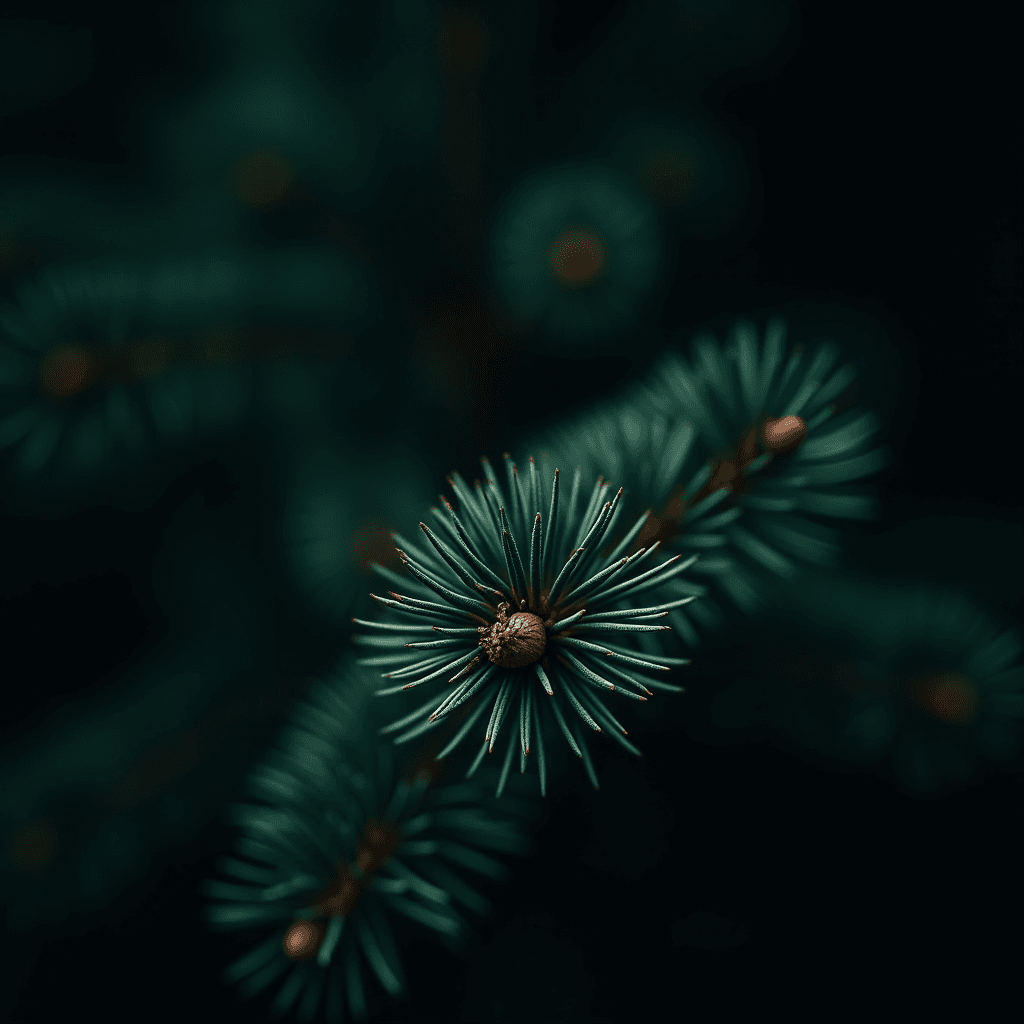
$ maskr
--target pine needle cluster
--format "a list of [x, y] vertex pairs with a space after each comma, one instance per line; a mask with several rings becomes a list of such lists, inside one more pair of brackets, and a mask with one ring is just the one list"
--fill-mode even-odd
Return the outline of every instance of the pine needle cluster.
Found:
[[[706, 552], [695, 570], [742, 608], [754, 612], [772, 578], [795, 579], [802, 564], [837, 565], [842, 548], [842, 534], [823, 520], [871, 518], [878, 503], [862, 480], [887, 465], [888, 451], [876, 438], [881, 425], [873, 411], [847, 405], [857, 373], [851, 363], [841, 363], [838, 346], [824, 341], [811, 354], [787, 345], [784, 322], [772, 319], [760, 341], [754, 324], [739, 320], [724, 348], [710, 334], [694, 338], [688, 359], [674, 348], [665, 354], [653, 372], [623, 398], [564, 423], [552, 425], [540, 440], [557, 458], [577, 461], [589, 471], [620, 473], [633, 506], [651, 505], [654, 511], [639, 542], [661, 541], [677, 550]], [[716, 608], [705, 601], [709, 619]]]
[[485, 478], [471, 489], [456, 472], [449, 479], [460, 508], [441, 498], [445, 513], [432, 508], [433, 528], [421, 521], [422, 542], [416, 545], [395, 534], [404, 575], [378, 566], [376, 570], [396, 588], [387, 598], [373, 595], [398, 621], [355, 621], [384, 635], [356, 635], [356, 641], [383, 651], [360, 660], [363, 665], [388, 669], [382, 676], [394, 684], [377, 691], [383, 697], [423, 686], [434, 692], [424, 704], [386, 727], [401, 744], [462, 713], [466, 717], [437, 757], [447, 756], [476, 729], [484, 735], [468, 774], [507, 736], [498, 794], [503, 788], [518, 750], [521, 773], [535, 749], [542, 794], [546, 789], [545, 736], [560, 732], [596, 787], [597, 778], [586, 744], [587, 731], [605, 732], [631, 753], [640, 754], [602, 698], [611, 693], [641, 702], [658, 690], [680, 691], [662, 675], [689, 660], [642, 649], [637, 638], [666, 633], [671, 627], [660, 622], [695, 599], [682, 575], [697, 557], [659, 559], [658, 542], [626, 555], [646, 523], [646, 512], [631, 523], [622, 517], [623, 490], [600, 478], [589, 487], [578, 469], [565, 496], [558, 469], [541, 468], [532, 457], [525, 475], [506, 454], [507, 494], [487, 460], [482, 460]]
[[396, 779], [388, 747], [377, 744], [362, 674], [348, 665], [334, 678], [318, 684], [308, 701], [298, 707], [276, 746], [252, 772], [249, 793], [260, 802], [230, 806], [229, 818], [241, 831], [234, 856], [222, 858], [218, 870], [232, 881], [209, 880], [207, 920], [217, 930], [247, 928], [265, 931], [264, 940], [227, 968], [224, 978], [249, 997], [282, 979], [271, 1009], [282, 1015], [297, 1005], [299, 1020], [311, 1020], [323, 1004], [327, 1022], [342, 1021], [346, 1007], [356, 1019], [367, 1016], [366, 966], [388, 994], [399, 995], [406, 986], [392, 921], [405, 917], [451, 941], [464, 937], [467, 926], [455, 905], [483, 915], [490, 905], [461, 875], [465, 868], [487, 879], [503, 879], [506, 869], [491, 853], [522, 853], [528, 850], [520, 804], [507, 800], [499, 812], [492, 809], [479, 784], [440, 785], [432, 760], [413, 765]]

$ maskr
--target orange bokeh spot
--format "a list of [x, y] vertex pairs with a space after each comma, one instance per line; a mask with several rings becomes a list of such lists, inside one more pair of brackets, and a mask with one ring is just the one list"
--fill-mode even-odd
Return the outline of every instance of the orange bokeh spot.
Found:
[[671, 207], [681, 206], [691, 198], [697, 183], [697, 170], [695, 161], [683, 153], [675, 152], [664, 152], [652, 155], [644, 161], [641, 174], [648, 193], [659, 203]]
[[232, 174], [232, 187], [235, 194], [243, 204], [256, 208], [268, 208], [279, 202], [290, 188], [293, 178], [293, 170], [290, 162], [274, 150], [258, 150], [240, 157], [236, 162]]
[[39, 382], [41, 390], [52, 398], [60, 400], [68, 398], [87, 389], [95, 380], [99, 374], [99, 365], [95, 355], [83, 346], [71, 344], [58, 347], [49, 352], [42, 361], [39, 368]]
[[302, 919], [294, 921], [286, 932], [282, 942], [282, 949], [286, 956], [293, 960], [307, 960], [316, 955], [322, 942], [325, 932], [323, 925], [318, 922]]
[[977, 711], [978, 691], [973, 682], [965, 676], [957, 673], [936, 673], [919, 676], [915, 680], [913, 686], [914, 697], [919, 705], [928, 713], [939, 720], [952, 724], [964, 724], [973, 720]]
[[586, 228], [571, 228], [559, 235], [552, 244], [549, 251], [550, 264], [555, 275], [561, 284], [570, 288], [586, 287], [598, 279], [603, 272], [606, 258], [604, 245], [598, 235]]

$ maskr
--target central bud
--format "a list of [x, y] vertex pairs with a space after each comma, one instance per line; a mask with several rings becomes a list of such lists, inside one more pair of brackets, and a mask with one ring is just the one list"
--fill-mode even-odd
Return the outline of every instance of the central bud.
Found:
[[528, 611], [516, 611], [509, 614], [509, 604], [503, 603], [498, 606], [497, 619], [491, 626], [479, 627], [478, 632], [481, 638], [479, 642], [491, 662], [502, 667], [513, 668], [526, 666], [538, 661], [546, 649], [546, 629], [540, 617]]

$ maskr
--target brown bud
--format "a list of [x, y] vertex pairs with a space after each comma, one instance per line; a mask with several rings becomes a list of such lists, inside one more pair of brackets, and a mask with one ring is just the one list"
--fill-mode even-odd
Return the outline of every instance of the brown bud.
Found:
[[800, 445], [806, 436], [807, 430], [804, 420], [799, 417], [793, 415], [780, 418], [769, 419], [765, 422], [763, 430], [763, 438], [765, 447], [775, 455], [787, 454]]
[[325, 933], [324, 925], [317, 921], [298, 919], [286, 931], [282, 944], [283, 953], [290, 959], [298, 961], [311, 959], [318, 951]]
[[546, 648], [546, 630], [540, 617], [530, 612], [517, 611], [507, 615], [507, 604], [499, 606], [498, 620], [482, 633], [480, 644], [491, 662], [502, 667], [524, 667], [539, 660]]

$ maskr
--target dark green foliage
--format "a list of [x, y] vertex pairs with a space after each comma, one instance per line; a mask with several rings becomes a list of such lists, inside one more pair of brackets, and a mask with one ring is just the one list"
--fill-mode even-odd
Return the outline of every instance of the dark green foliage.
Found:
[[[30, 742], [5, 742], [0, 770], [0, 834], [6, 838], [0, 862], [0, 898], [12, 934], [59, 928], [114, 904], [171, 851], [216, 819], [250, 757], [252, 731], [272, 727], [288, 689], [274, 674], [273, 606], [269, 589], [248, 551], [195, 529], [196, 507], [183, 514], [154, 569], [172, 626], [164, 641], [138, 664], [111, 679], [100, 700], [81, 690], [72, 703], [58, 695], [49, 725]], [[16, 660], [11, 684], [32, 685], [47, 669], [36, 656]], [[79, 646], [62, 615], [47, 622], [74, 667]], [[81, 600], [72, 612], [86, 630], [97, 613]], [[118, 615], [108, 621], [111, 631], [126, 628]], [[8, 703], [4, 726], [14, 725]]]
[[335, 637], [353, 615], [355, 597], [365, 598], [365, 586], [372, 577], [368, 563], [393, 555], [391, 529], [417, 511], [428, 476], [414, 450], [394, 444], [378, 455], [379, 448], [367, 453], [362, 436], [347, 438], [347, 443], [326, 444], [318, 432], [312, 441], [303, 434], [286, 450], [279, 473], [280, 508], [275, 509], [273, 547], [281, 562], [283, 592], [294, 596], [298, 612], [319, 631]]
[[[797, 558], [818, 562], [830, 559], [825, 536], [808, 528], [809, 516], [859, 519], [874, 515], [877, 502], [863, 489], [848, 485], [883, 468], [888, 455], [874, 438], [881, 425], [872, 411], [853, 408], [841, 412], [838, 406], [857, 376], [852, 365], [837, 365], [841, 354], [835, 345], [823, 341], [813, 353], [804, 353], [801, 346], [787, 352], [784, 322], [772, 320], [760, 343], [753, 323], [739, 320], [724, 350], [710, 334], [694, 338], [689, 362], [678, 353], [668, 353], [648, 386], [652, 406], [689, 417], [723, 470], [722, 462], [733, 462], [727, 482], [745, 513], [744, 527], [731, 530], [731, 543], [770, 570], [786, 576], [791, 562], [770, 549], [777, 548]], [[794, 447], [779, 451], [766, 441], [766, 421], [792, 418], [802, 419], [806, 432], [794, 441]], [[752, 541], [748, 530], [759, 530], [760, 537]], [[743, 487], [734, 478], [744, 475]]]
[[21, 288], [20, 300], [0, 312], [0, 447], [10, 449], [14, 470], [27, 481], [46, 476], [51, 491], [63, 498], [65, 493], [144, 465], [157, 450], [171, 450], [187, 440], [204, 441], [240, 426], [251, 410], [256, 383], [253, 363], [271, 356], [311, 353], [321, 358], [336, 358], [344, 348], [339, 329], [357, 326], [373, 313], [363, 273], [347, 260], [301, 251], [260, 257], [249, 254], [205, 254], [130, 263], [87, 264], [50, 272]]
[[505, 877], [505, 866], [483, 851], [525, 853], [527, 844], [515, 802], [496, 813], [477, 784], [440, 785], [435, 765], [410, 766], [396, 779], [389, 750], [376, 742], [363, 674], [349, 665], [315, 687], [308, 701], [296, 708], [275, 749], [253, 770], [247, 789], [260, 803], [231, 806], [230, 819], [242, 829], [235, 856], [222, 859], [219, 870], [234, 880], [206, 882], [205, 894], [216, 901], [207, 908], [207, 920], [215, 929], [270, 928], [262, 942], [228, 968], [224, 978], [249, 997], [285, 976], [271, 1009], [286, 1014], [297, 1002], [299, 1020], [311, 1020], [323, 1004], [328, 1022], [342, 1020], [344, 1004], [357, 1019], [366, 1016], [365, 964], [389, 994], [398, 996], [406, 985], [390, 919], [402, 915], [452, 941], [464, 935], [466, 927], [455, 903], [482, 915], [489, 903], [461, 876], [465, 868], [492, 880]]
[[604, 166], [548, 168], [519, 186], [504, 202], [491, 230], [491, 273], [497, 297], [517, 322], [538, 332], [542, 340], [569, 352], [607, 343], [638, 326], [647, 315], [653, 294], [664, 273], [664, 245], [658, 220], [650, 203], [620, 174]]
[[632, 507], [651, 506], [658, 523], [653, 535], [685, 551], [708, 551], [696, 567], [743, 608], [752, 612], [767, 575], [794, 579], [801, 563], [836, 564], [841, 548], [841, 534], [819, 521], [824, 518], [864, 518], [873, 515], [877, 504], [865, 488], [853, 483], [885, 466], [888, 455], [875, 439], [880, 424], [871, 410], [839, 408], [856, 376], [851, 365], [838, 366], [839, 349], [826, 341], [807, 357], [798, 347], [787, 353], [784, 324], [774, 319], [759, 342], [753, 323], [738, 322], [724, 351], [712, 336], [699, 336], [692, 342], [690, 361], [674, 350], [665, 355], [654, 373], [616, 404], [592, 411], [578, 420], [550, 428], [545, 442], [558, 456], [580, 462], [587, 470], [621, 474]]
[[965, 784], [987, 766], [1006, 764], [1018, 750], [1024, 707], [1024, 668], [1019, 630], [1002, 627], [989, 613], [952, 586], [817, 573], [804, 577], [798, 586], [779, 592], [773, 618], [777, 630], [775, 638], [750, 648], [734, 670], [737, 681], [715, 699], [715, 716], [720, 725], [766, 723], [775, 735], [797, 748], [861, 766], [893, 767], [899, 784], [915, 795], [936, 793]]
[[[599, 474], [624, 484], [623, 502], [632, 515], [648, 508], [650, 514], [634, 544], [660, 542], [668, 549], [673, 546], [688, 555], [700, 554], [691, 571], [702, 580], [711, 579], [727, 590], [741, 606], [751, 607], [754, 600], [748, 584], [727, 544], [726, 527], [742, 515], [742, 509], [721, 507], [724, 494], [713, 493], [684, 507], [682, 497], [698, 492], [708, 473], [706, 448], [690, 421], [661, 411], [643, 412], [645, 392], [636, 386], [622, 398], [600, 404], [571, 419], [557, 422], [536, 437], [536, 444], [554, 464], [579, 466], [588, 477]], [[701, 637], [692, 618], [704, 629], [723, 626], [728, 619], [713, 598], [704, 596], [706, 587], [691, 583], [693, 596], [702, 596], [702, 600], [672, 613], [671, 622], [689, 646], [698, 646]]]
[[[0, 19], [0, 468], [9, 652], [0, 776], [0, 897], [8, 921], [0, 1020], [65, 1020], [102, 1005], [105, 1021], [251, 1017], [235, 994], [255, 994], [255, 1014], [465, 1020], [657, 1020], [683, 1005], [694, 1020], [767, 1016], [730, 1010], [739, 992], [763, 1003], [772, 982], [799, 965], [832, 993], [863, 988], [865, 955], [909, 965], [902, 977], [948, 1001], [951, 979], [993, 974], [1016, 875], [1011, 788], [1019, 782], [1024, 674], [1020, 634], [984, 608], [1020, 611], [1012, 518], [1019, 389], [1019, 229], [1004, 97], [1013, 63], [990, 14], [949, 20], [887, 10], [882, 22], [791, 0], [644, 0], [636, 5], [210, 0], [119, 9], [79, 4], [69, 28], [27, 11]], [[447, 962], [505, 871], [498, 854], [524, 852], [527, 818], [550, 811], [536, 862], [461, 964]], [[543, 454], [425, 508], [424, 480], [502, 443]], [[359, 652], [291, 714], [355, 623]], [[689, 340], [738, 310], [786, 310], [789, 333], [776, 318]], [[890, 516], [917, 493], [902, 531], [871, 552], [880, 502]], [[580, 758], [580, 775], [539, 805], [516, 799]], [[944, 966], [949, 950], [967, 950], [941, 985], [921, 985], [916, 955]], [[246, 800], [228, 808], [239, 841], [217, 839], [213, 817], [248, 778]], [[979, 54], [981, 72], [949, 75], [950, 55]], [[1011, 769], [978, 792], [960, 791], [991, 768]], [[108, 568], [135, 603], [109, 600]]]
[[460, 505], [458, 512], [442, 497], [448, 514], [432, 509], [434, 530], [420, 522], [425, 541], [415, 547], [396, 533], [405, 575], [377, 565], [376, 570], [400, 590], [378, 600], [405, 621], [356, 623], [383, 632], [383, 636], [356, 636], [357, 642], [390, 651], [362, 659], [360, 664], [390, 669], [383, 678], [409, 681], [377, 691], [386, 696], [426, 684], [435, 694], [423, 706], [386, 727], [399, 744], [438, 726], [441, 720], [466, 704], [470, 714], [438, 757], [451, 753], [490, 709], [483, 742], [469, 772], [471, 776], [487, 752], [493, 752], [503, 723], [509, 734], [498, 789], [499, 796], [518, 748], [522, 773], [535, 738], [541, 791], [547, 787], [544, 735], [558, 729], [583, 763], [594, 786], [598, 784], [581, 726], [608, 734], [633, 754], [639, 754], [599, 695], [612, 690], [635, 700], [646, 700], [653, 688], [678, 692], [680, 688], [652, 675], [689, 662], [640, 645], [636, 639], [671, 627], [655, 624], [694, 600], [693, 588], [679, 577], [697, 557], [655, 560], [658, 544], [625, 555], [644, 526], [646, 514], [633, 522], [621, 516], [622, 487], [612, 495], [612, 485], [600, 478], [584, 491], [584, 475], [577, 469], [568, 496], [560, 485], [559, 469], [539, 468], [531, 456], [528, 473], [521, 476], [507, 453], [508, 499], [484, 458], [485, 481], [471, 490], [456, 472], [449, 479]]
[[0, 289], [8, 296], [20, 281], [37, 274], [44, 267], [65, 266], [82, 261], [126, 257], [153, 250], [155, 241], [166, 224], [166, 213], [148, 197], [93, 177], [58, 171], [50, 167], [4, 168], [0, 172]]

